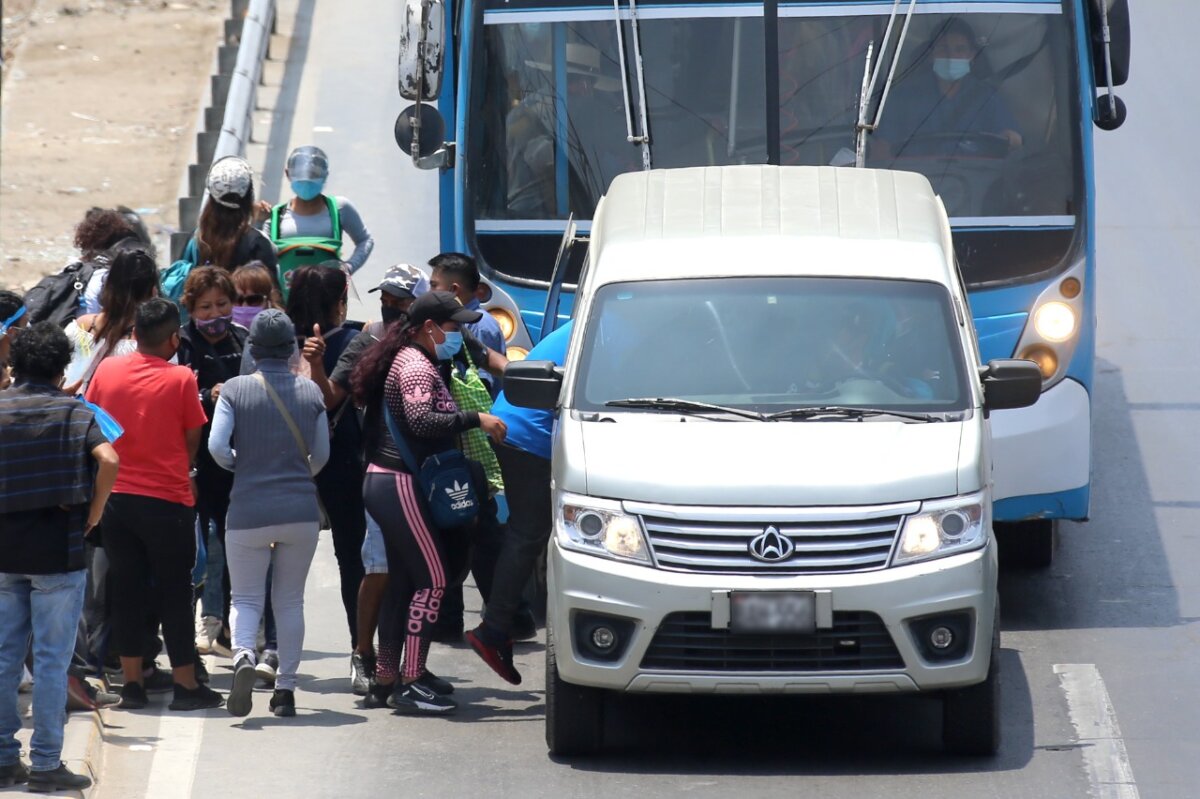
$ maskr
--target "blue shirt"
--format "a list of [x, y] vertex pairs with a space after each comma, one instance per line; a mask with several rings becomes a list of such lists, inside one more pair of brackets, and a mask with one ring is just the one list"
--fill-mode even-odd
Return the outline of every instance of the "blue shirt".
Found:
[[972, 75], [964, 76], [954, 95], [943, 95], [931, 71], [898, 85], [888, 102], [878, 133], [879, 138], [889, 141], [896, 156], [971, 156], [972, 141], [957, 141], [951, 136], [939, 141], [921, 141], [920, 137], [939, 134], [972, 133], [1000, 134], [1008, 130], [1020, 133], [1017, 121], [1001, 95], [991, 86]]
[[[504, 421], [507, 426], [506, 444], [548, 460], [551, 456], [551, 440], [554, 418], [554, 411], [519, 407], [507, 402], [506, 395], [502, 391], [493, 405], [491, 413]], [[541, 340], [528, 354], [528, 360], [549, 360], [562, 367], [564, 363], [573, 325], [572, 319]]]
[[506, 344], [504, 336], [496, 319], [489, 313], [482, 311], [478, 300], [473, 299], [465, 306], [468, 310], [481, 311], [482, 317], [478, 322], [466, 323], [465, 327], [486, 347], [502, 355], [506, 354]]

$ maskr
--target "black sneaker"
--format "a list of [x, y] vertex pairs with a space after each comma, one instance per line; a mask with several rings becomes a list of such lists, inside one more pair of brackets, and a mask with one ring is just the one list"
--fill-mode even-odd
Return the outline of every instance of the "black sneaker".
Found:
[[16, 763], [0, 766], [0, 788], [23, 784], [27, 782], [31, 771], [19, 759]]
[[422, 685], [427, 688], [440, 695], [446, 696], [454, 693], [454, 686], [448, 681], [427, 670], [414, 682]]
[[457, 703], [448, 697], [436, 693], [418, 682], [406, 684], [399, 684], [389, 697], [387, 701], [388, 706], [403, 714], [421, 714], [440, 715], [452, 713], [457, 707]]
[[363, 707], [369, 709], [378, 709], [388, 707], [388, 700], [394, 688], [394, 684], [389, 684], [383, 685], [376, 683], [372, 680], [363, 699]]
[[174, 699], [167, 707], [173, 711], [192, 711], [219, 707], [224, 701], [222, 695], [203, 684], [198, 684], [195, 689], [188, 689], [175, 683], [174, 688]]
[[42, 793], [64, 790], [84, 790], [92, 785], [92, 781], [88, 776], [74, 774], [61, 761], [59, 766], [55, 769], [46, 771], [30, 771], [28, 777], [27, 791]]
[[275, 716], [280, 717], [292, 717], [296, 715], [294, 693], [292, 690], [282, 689], [276, 689], [269, 703], [269, 707]]
[[156, 666], [143, 671], [142, 685], [147, 693], [164, 693], [173, 689], [175, 683], [171, 672], [160, 668]]
[[226, 706], [229, 713], [234, 716], [243, 717], [248, 715], [252, 708], [252, 695], [257, 674], [252, 658], [248, 656], [241, 656], [236, 659], [235, 664], [232, 686], [228, 695]]
[[375, 658], [369, 655], [365, 656], [355, 651], [351, 658], [351, 687], [354, 694], [360, 696], [366, 696], [369, 690], [371, 680], [375, 671]]
[[141, 684], [137, 683], [127, 683], [121, 687], [120, 696], [120, 702], [119, 707], [123, 709], [131, 710], [144, 709], [149, 701], [146, 692]]
[[194, 666], [194, 675], [197, 682], [201, 684], [209, 684], [211, 677], [203, 660], [201, 657], [197, 657]]

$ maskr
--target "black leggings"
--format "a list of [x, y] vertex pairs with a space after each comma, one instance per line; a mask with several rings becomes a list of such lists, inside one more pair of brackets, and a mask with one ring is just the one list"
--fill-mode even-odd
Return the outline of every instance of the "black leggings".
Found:
[[192, 571], [196, 557], [194, 509], [184, 505], [150, 497], [113, 493], [106, 506], [102, 523], [104, 548], [109, 559], [109, 582], [112, 634], [117, 652], [122, 657], [142, 657], [145, 647], [145, 619], [154, 602], [163, 627], [164, 639], [172, 667], [177, 668], [195, 664], [194, 626], [192, 620]]
[[357, 599], [364, 572], [361, 552], [366, 530], [365, 511], [363, 501], [363, 471], [361, 459], [341, 457], [329, 462], [315, 478], [320, 498], [329, 520], [334, 548], [340, 576], [340, 589], [353, 649], [357, 647]]
[[387, 683], [395, 668], [395, 659], [403, 648], [403, 667], [399, 675], [408, 682], [424, 674], [430, 636], [437, 621], [448, 581], [453, 580], [457, 570], [447, 559], [445, 538], [428, 518], [411, 475], [371, 465], [364, 484], [365, 507], [380, 525], [384, 538], [390, 578], [380, 617], [380, 677]]

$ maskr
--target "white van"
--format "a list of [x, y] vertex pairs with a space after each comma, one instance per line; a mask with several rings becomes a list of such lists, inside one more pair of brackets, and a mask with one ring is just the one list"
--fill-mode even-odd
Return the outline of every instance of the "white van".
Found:
[[952, 751], [994, 754], [999, 743], [997, 558], [992, 531], [988, 411], [1032, 404], [1040, 392], [1040, 374], [1032, 362], [1007, 360], [981, 365], [945, 210], [924, 176], [910, 173], [818, 167], [739, 166], [641, 172], [617, 176], [595, 217], [565, 370], [546, 362], [513, 363], [505, 377], [507, 397], [520, 405], [558, 409], [553, 446], [554, 529], [548, 560], [547, 737], [551, 751], [562, 754], [591, 752], [603, 744], [605, 700], [610, 691], [769, 694], [938, 692], [944, 699], [944, 743]]

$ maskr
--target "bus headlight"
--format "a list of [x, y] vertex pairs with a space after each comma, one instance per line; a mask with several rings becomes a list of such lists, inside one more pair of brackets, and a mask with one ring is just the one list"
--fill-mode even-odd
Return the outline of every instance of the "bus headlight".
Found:
[[506, 349], [506, 358], [511, 362], [525, 360], [528, 356], [528, 351], [521, 347], [511, 346]]
[[1073, 336], [1077, 328], [1077, 319], [1075, 311], [1063, 301], [1050, 301], [1037, 308], [1034, 315], [1034, 325], [1037, 332], [1041, 337], [1050, 342], [1057, 343], [1065, 342]]
[[506, 342], [511, 340], [515, 334], [517, 329], [517, 324], [513, 315], [505, 308], [489, 308], [488, 313], [495, 319]]

